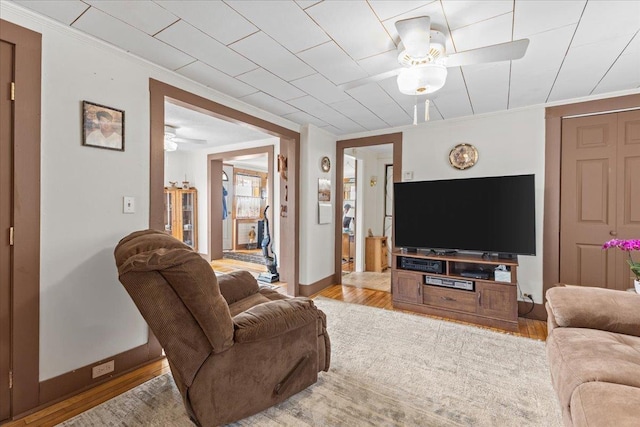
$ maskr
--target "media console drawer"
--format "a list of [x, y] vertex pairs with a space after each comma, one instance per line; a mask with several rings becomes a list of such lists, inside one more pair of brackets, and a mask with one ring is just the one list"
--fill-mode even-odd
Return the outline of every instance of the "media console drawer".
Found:
[[472, 313], [476, 313], [476, 296], [475, 292], [459, 290], [447, 289], [433, 286], [423, 285], [423, 304], [443, 308]]

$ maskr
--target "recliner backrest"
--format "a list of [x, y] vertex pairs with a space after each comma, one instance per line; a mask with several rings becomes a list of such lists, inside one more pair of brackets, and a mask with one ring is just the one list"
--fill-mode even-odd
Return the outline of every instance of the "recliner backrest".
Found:
[[186, 245], [165, 233], [153, 230], [132, 233], [120, 241], [114, 253], [119, 273], [119, 278], [162, 346], [173, 366], [180, 370], [179, 375], [186, 386], [190, 385], [198, 369], [211, 352], [217, 353], [225, 350], [233, 344], [233, 324], [227, 304], [220, 293], [215, 274], [209, 264], [198, 254]]

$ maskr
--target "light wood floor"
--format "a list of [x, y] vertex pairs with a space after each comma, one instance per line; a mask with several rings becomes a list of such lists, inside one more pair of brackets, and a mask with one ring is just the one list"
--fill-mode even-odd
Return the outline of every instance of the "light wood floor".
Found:
[[[154, 362], [78, 395], [44, 409], [19, 420], [3, 424], [3, 427], [20, 427], [53, 426], [94, 407], [151, 379], [169, 371], [168, 363], [163, 359], [162, 361]], [[332, 285], [311, 297], [321, 296], [351, 303], [360, 304], [394, 311], [390, 293], [348, 286]], [[519, 332], [512, 334], [545, 341], [547, 333], [546, 322], [519, 318]], [[234, 271], [240, 266], [241, 261], [226, 260], [213, 262], [215, 271], [224, 272]], [[413, 313], [411, 314], [435, 318], [437, 317]]]

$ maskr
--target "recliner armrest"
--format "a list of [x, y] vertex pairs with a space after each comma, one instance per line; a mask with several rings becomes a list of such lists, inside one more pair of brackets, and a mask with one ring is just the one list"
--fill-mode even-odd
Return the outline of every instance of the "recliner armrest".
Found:
[[234, 339], [236, 343], [247, 342], [268, 339], [298, 328], [312, 322], [316, 322], [318, 318], [322, 318], [321, 313], [315, 306], [311, 299], [298, 297], [289, 299], [274, 301], [257, 305], [237, 315], [233, 319], [235, 330]]
[[557, 327], [588, 328], [635, 336], [640, 336], [640, 295], [628, 292], [592, 287], [568, 286], [566, 287], [557, 287], [549, 289], [546, 294], [548, 307], [551, 311]]

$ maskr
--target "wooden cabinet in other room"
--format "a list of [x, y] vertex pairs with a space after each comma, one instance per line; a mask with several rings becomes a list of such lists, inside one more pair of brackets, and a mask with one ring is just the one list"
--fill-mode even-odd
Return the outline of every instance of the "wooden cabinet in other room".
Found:
[[387, 238], [386, 236], [385, 236], [378, 236], [374, 237], [367, 237], [365, 244], [365, 271], [381, 272], [388, 268]]
[[165, 187], [164, 194], [164, 217], [165, 231], [183, 242], [197, 251], [197, 190], [193, 188], [186, 189]]

